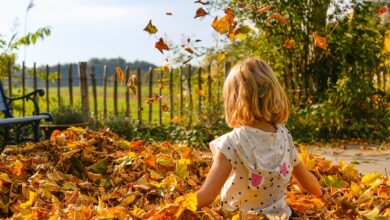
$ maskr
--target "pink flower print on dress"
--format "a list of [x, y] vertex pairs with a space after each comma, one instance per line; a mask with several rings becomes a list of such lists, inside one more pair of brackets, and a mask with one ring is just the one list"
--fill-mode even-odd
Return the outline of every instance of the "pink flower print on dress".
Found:
[[251, 173], [251, 184], [255, 187], [259, 186], [261, 183], [263, 179], [263, 176], [260, 175], [255, 173]]
[[284, 177], [285, 177], [289, 174], [288, 173], [286, 162], [284, 162], [281, 167], [281, 172]]

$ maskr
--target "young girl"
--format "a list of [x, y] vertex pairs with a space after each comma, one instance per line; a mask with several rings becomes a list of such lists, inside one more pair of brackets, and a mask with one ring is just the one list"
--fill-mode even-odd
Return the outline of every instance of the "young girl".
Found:
[[230, 72], [224, 84], [223, 91], [226, 122], [233, 130], [210, 143], [210, 147], [214, 157], [214, 161], [204, 184], [197, 193], [198, 201], [198, 209], [211, 204], [219, 193], [223, 209], [230, 211], [239, 210], [244, 213], [251, 212], [274, 216], [291, 216], [291, 211], [285, 200], [285, 196], [291, 175], [295, 178], [304, 190], [317, 197], [323, 196], [317, 178], [306, 170], [300, 161], [290, 133], [282, 124], [286, 122], [289, 114], [288, 99], [272, 70], [265, 62], [254, 58], [249, 58], [233, 67]]

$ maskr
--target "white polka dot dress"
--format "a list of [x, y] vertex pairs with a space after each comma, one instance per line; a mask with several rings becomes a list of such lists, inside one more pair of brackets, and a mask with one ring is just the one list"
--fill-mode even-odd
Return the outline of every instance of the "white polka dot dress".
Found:
[[239, 210], [243, 212], [255, 211], [264, 214], [280, 216], [284, 215], [291, 216], [291, 211], [285, 200], [285, 196], [290, 179], [293, 167], [299, 163], [299, 159], [298, 154], [293, 144], [292, 138], [288, 130], [283, 125], [276, 125], [277, 129], [276, 133], [262, 131], [262, 130], [246, 126], [239, 127], [211, 142], [210, 146], [223, 153], [232, 165], [232, 171], [221, 191], [221, 202], [224, 209], [230, 211]]

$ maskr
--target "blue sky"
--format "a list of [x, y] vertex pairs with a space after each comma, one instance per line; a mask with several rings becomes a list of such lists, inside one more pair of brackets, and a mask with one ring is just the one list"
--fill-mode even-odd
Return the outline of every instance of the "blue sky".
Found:
[[[52, 34], [47, 39], [27, 48], [27, 65], [31, 65], [34, 61], [40, 64], [51, 64], [84, 61], [92, 57], [104, 58], [121, 57], [129, 61], [144, 60], [159, 64], [164, 64], [164, 56], [153, 47], [156, 41], [155, 36], [149, 36], [143, 29], [151, 18], [159, 30], [158, 36], [166, 37], [175, 43], [179, 43], [188, 36], [194, 39], [202, 39], [201, 46], [213, 46], [213, 30], [210, 25], [212, 18], [207, 16], [204, 20], [193, 19], [196, 10], [201, 5], [193, 4], [194, 0], [64, 0], [35, 0], [33, 9], [29, 11], [27, 30], [32, 31], [44, 26], [52, 26]], [[17, 32], [23, 34], [26, 8], [30, 0], [0, 0], [0, 34], [9, 37], [16, 18], [18, 22]], [[23, 48], [19, 52], [19, 61], [23, 60]], [[167, 16], [165, 12], [172, 12], [174, 16]]]

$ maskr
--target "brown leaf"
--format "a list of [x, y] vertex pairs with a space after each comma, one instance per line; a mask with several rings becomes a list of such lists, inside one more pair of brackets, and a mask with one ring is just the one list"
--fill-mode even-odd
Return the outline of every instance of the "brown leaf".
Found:
[[171, 16], [174, 14], [171, 12], [167, 12], [166, 15]]
[[260, 7], [256, 12], [261, 15], [272, 9], [274, 6], [272, 5], [264, 5]]
[[199, 8], [198, 10], [197, 8], [196, 15], [195, 14], [194, 18], [202, 17], [208, 14], [203, 8]]
[[193, 3], [198, 3], [204, 5], [208, 5], [211, 3], [209, 2], [204, 2], [200, 0], [198, 0]]
[[164, 42], [163, 38], [159, 38], [159, 40], [157, 43], [156, 41], [155, 48], [157, 48], [162, 54], [164, 49], [165, 50], [169, 51], [169, 49], [168, 45]]
[[127, 88], [130, 88], [135, 96], [136, 93], [136, 89], [138, 85], [138, 83], [137, 78], [135, 74], [132, 74], [129, 78], [128, 82], [127, 83]]
[[192, 49], [187, 47], [188, 48], [185, 48], [183, 49], [190, 53], [193, 54], [194, 52]]
[[161, 105], [163, 106], [161, 107], [163, 112], [168, 112], [169, 110], [169, 106], [167, 104], [163, 104], [165, 105]]

